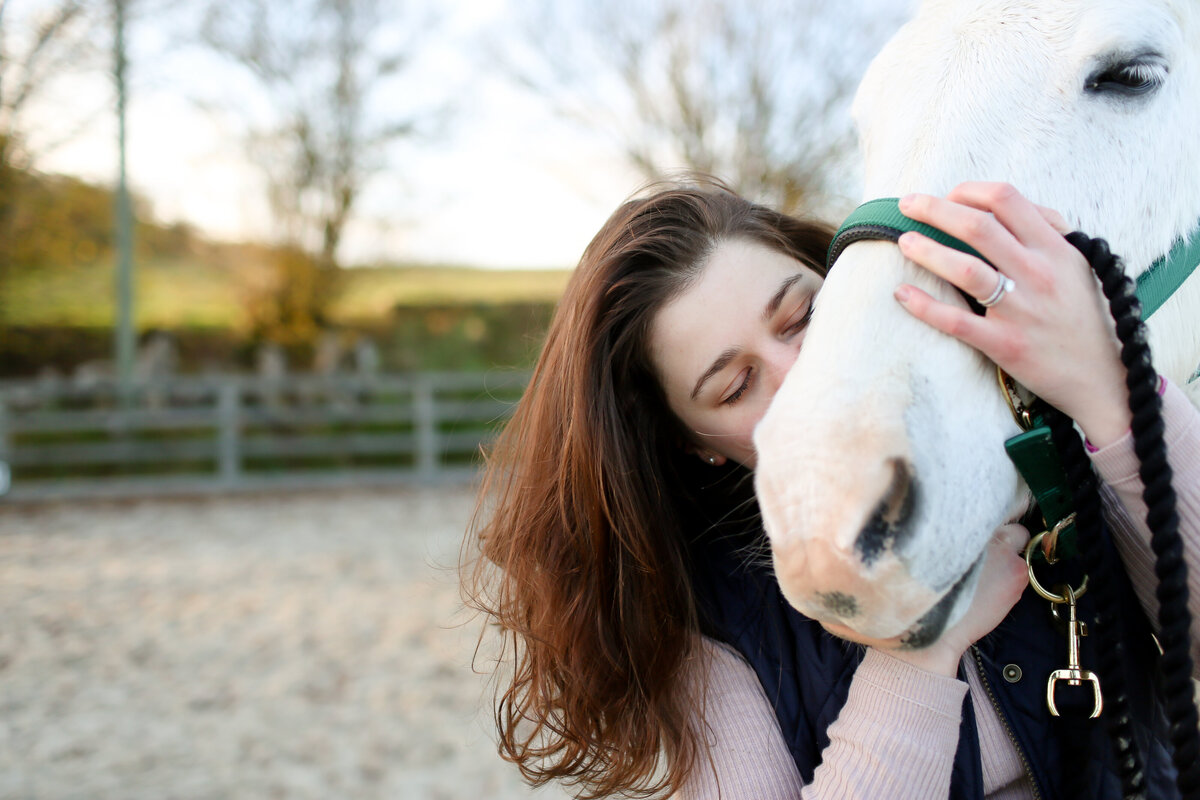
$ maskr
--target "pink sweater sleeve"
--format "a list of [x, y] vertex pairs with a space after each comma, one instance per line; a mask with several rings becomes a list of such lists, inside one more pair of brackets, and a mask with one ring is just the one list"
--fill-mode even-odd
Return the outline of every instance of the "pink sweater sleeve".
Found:
[[[1150, 545], [1150, 533], [1146, 521], [1147, 508], [1142, 497], [1143, 485], [1138, 473], [1138, 461], [1133, 449], [1132, 435], [1127, 433], [1125, 437], [1090, 455], [1103, 484], [1102, 491], [1106, 514], [1118, 549], [1143, 607], [1155, 626], [1157, 617], [1157, 601], [1155, 597], [1154, 555]], [[1167, 381], [1163, 397], [1163, 414], [1168, 460], [1173, 471], [1173, 485], [1176, 495], [1180, 534], [1183, 540], [1192, 615], [1193, 656], [1200, 670], [1200, 529], [1200, 413], [1179, 388]]]
[[709, 668], [702, 727], [708, 747], [677, 797], [687, 799], [816, 800], [820, 798], [880, 798], [924, 800], [947, 796], [967, 686], [964, 682], [919, 670], [878, 651], [869, 649], [854, 677], [847, 702], [829, 732], [831, 740], [811, 785], [804, 787], [770, 705], [752, 668], [731, 648], [706, 640]]

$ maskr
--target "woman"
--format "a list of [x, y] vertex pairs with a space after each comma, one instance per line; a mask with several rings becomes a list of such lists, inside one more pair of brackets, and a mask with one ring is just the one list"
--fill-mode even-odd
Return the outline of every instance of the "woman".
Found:
[[[870, 642], [865, 654], [784, 607], [764, 562], [748, 471], [755, 464], [750, 434], [803, 343], [831, 230], [752, 205], [718, 185], [670, 187], [620, 207], [588, 247], [559, 307], [528, 390], [490, 458], [475, 535], [480, 558], [467, 580], [468, 597], [501, 625], [513, 672], [500, 681], [497, 712], [502, 751], [535, 784], [558, 778], [578, 785], [586, 797], [628, 792], [735, 796], [843, 796], [852, 790], [918, 797], [943, 796], [973, 782], [994, 793], [1031, 786], [1040, 776], [1008, 773], [1021, 759], [1010, 743], [999, 761], [985, 751], [982, 775], [962, 777], [956, 758], [967, 683], [956, 677], [970, 645], [997, 626], [1022, 595], [1025, 568], [1017, 553], [1028, 534], [1013, 525], [998, 531], [976, 599], [965, 618], [924, 651], [897, 651], [893, 642]], [[1079, 319], [1041, 324], [1041, 308], [1021, 302], [980, 328], [910, 287], [898, 287], [898, 297], [916, 316], [977, 346], [1038, 394], [1083, 412], [1092, 441], [1105, 446], [1128, 420], [1114, 347], [1101, 308], [1079, 302]], [[985, 234], [1004, 240], [1001, 264], [1076, 261], [1071, 283], [1053, 288], [1075, 298], [1095, 294], [1079, 255], [1053, 231], [1062, 221], [1013, 194], [997, 200], [985, 185], [967, 184], [944, 201], [918, 197], [906, 212], [993, 252]], [[906, 255], [982, 298], [979, 269], [918, 236], [903, 239]], [[1033, 347], [1013, 347], [1000, 328], [1012, 314], [1035, 317], [1029, 337], [1064, 342], [1044, 360]], [[1004, 736], [1004, 718], [973, 687], [974, 741]], [[1082, 359], [1103, 365], [1074, 384], [1060, 372]], [[998, 225], [973, 229], [971, 219], [981, 211], [995, 211]], [[1188, 419], [1185, 444], [1200, 453], [1196, 423]], [[1169, 386], [1172, 433], [1181, 411]]]

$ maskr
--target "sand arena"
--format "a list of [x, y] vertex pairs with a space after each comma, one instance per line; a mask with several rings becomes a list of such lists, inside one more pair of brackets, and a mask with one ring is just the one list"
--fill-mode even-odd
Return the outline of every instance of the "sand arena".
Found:
[[61, 503], [0, 509], [0, 798], [354, 798], [457, 800], [566, 797], [560, 789], [531, 792], [495, 753], [488, 727], [484, 680], [469, 669], [478, 625], [464, 622], [453, 568], [474, 497], [466, 488], [223, 496], [196, 499]]

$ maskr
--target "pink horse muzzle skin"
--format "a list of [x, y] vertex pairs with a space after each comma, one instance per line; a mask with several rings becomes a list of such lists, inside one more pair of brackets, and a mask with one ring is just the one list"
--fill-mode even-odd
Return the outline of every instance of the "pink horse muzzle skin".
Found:
[[[919, 649], [929, 646], [939, 638], [948, 626], [960, 617], [960, 606], [969, 599], [985, 559], [982, 553], [965, 573], [944, 592], [937, 593], [920, 586], [904, 575], [901, 590], [888, 591], [889, 581], [863, 580], [836, 579], [825, 585], [836, 585], [844, 588], [826, 590], [816, 589], [800, 594], [787, 591], [788, 581], [780, 580], [785, 596], [798, 611], [820, 623], [837, 635], [850, 639], [895, 640], [902, 649]], [[776, 562], [777, 573], [781, 570], [778, 556]]]
[[[958, 575], [935, 587], [915, 578], [907, 549], [919, 517], [920, 492], [914, 469], [908, 460], [895, 457], [886, 459], [883, 479], [874, 485], [884, 487], [862, 525], [847, 522], [839, 527], [847, 532], [843, 535], [813, 537], [786, 533], [772, 537], [776, 575], [785, 596], [802, 613], [832, 629], [868, 639], [898, 639], [902, 647], [921, 648], [933, 643], [951, 622], [957, 620], [960, 601], [970, 597], [983, 557], [982, 553]], [[807, 531], [828, 530], [830, 526], [810, 525]]]

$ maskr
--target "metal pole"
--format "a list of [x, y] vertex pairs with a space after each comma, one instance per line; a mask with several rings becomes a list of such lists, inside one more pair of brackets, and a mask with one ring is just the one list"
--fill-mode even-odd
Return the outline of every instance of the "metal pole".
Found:
[[116, 203], [115, 235], [118, 255], [116, 275], [116, 311], [114, 325], [114, 343], [118, 394], [123, 404], [129, 403], [132, 395], [132, 379], [135, 343], [133, 323], [133, 282], [132, 277], [133, 217], [126, 176], [126, 89], [125, 8], [126, 0], [113, 0], [115, 13], [114, 73], [117, 93], [119, 167]]
[[7, 399], [4, 394], [0, 392], [0, 497], [4, 496], [11, 489], [10, 442], [10, 437], [7, 410]]
[[219, 385], [217, 401], [217, 454], [218, 480], [222, 486], [233, 487], [239, 482], [241, 475], [240, 387], [236, 381], [230, 380]]
[[418, 375], [413, 388], [415, 435], [417, 448], [416, 457], [416, 469], [418, 477], [424, 481], [432, 481], [437, 475], [440, 458], [437, 429], [437, 412], [432, 381], [429, 375]]

